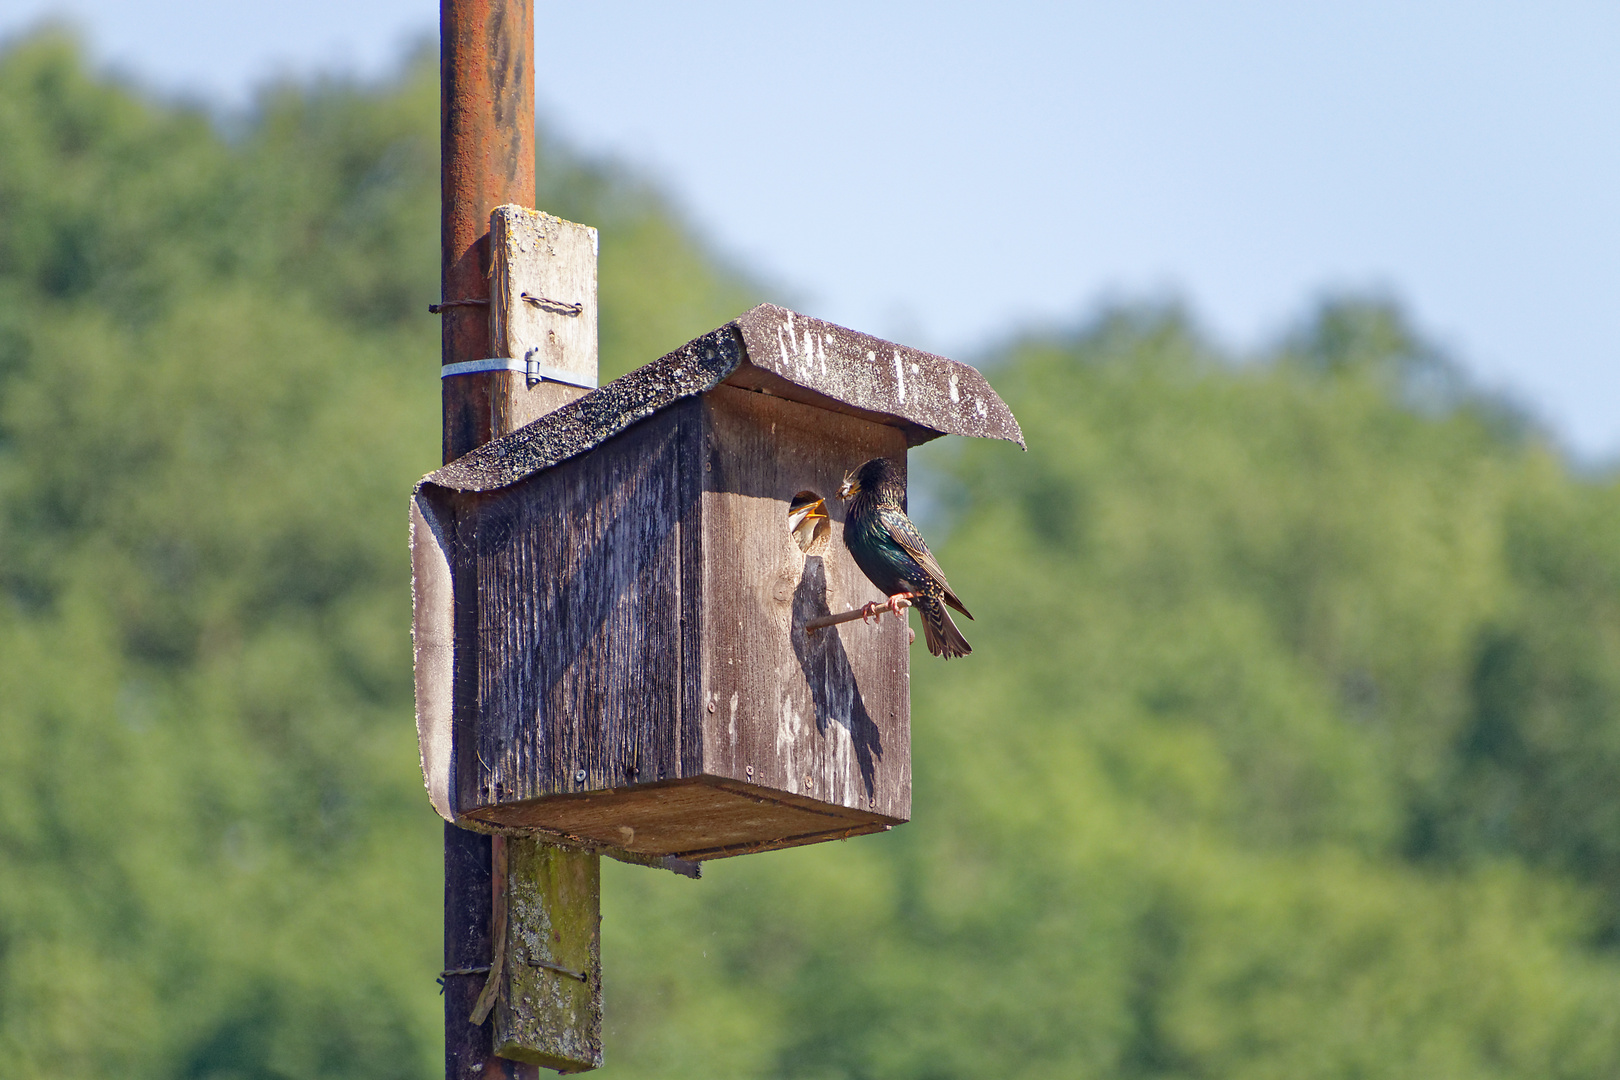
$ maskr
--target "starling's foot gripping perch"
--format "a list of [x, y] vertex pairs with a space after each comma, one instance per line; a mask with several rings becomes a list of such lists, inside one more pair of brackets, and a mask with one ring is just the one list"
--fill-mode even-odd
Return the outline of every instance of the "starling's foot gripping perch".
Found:
[[917, 594], [909, 593], [901, 593], [890, 597], [886, 602], [873, 601], [861, 607], [837, 614], [831, 614], [807, 620], [803, 625], [808, 634], [814, 634], [818, 629], [860, 619], [864, 622], [879, 618], [884, 611], [891, 611], [898, 617], [903, 618], [905, 610], [911, 606], [911, 601]]
[[887, 602], [869, 602], [860, 609], [862, 621], [880, 620], [880, 616], [886, 610], [891, 612], [897, 617], [902, 617], [904, 610], [910, 606], [910, 602], [918, 594], [907, 592], [902, 592], [889, 597]]

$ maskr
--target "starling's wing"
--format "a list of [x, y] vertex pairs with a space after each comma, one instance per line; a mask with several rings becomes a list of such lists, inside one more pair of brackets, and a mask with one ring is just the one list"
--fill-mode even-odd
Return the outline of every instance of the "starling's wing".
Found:
[[951, 589], [943, 571], [929, 550], [924, 539], [906, 514], [896, 507], [885, 507], [880, 510], [880, 517], [891, 538], [943, 589], [943, 600], [970, 619], [974, 618]]

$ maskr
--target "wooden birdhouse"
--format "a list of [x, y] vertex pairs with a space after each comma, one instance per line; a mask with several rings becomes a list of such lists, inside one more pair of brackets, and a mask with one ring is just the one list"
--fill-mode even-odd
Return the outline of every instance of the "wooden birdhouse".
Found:
[[[893, 617], [807, 631], [806, 622], [884, 598], [855, 565], [841, 540], [843, 507], [834, 496], [847, 471], [877, 455], [905, 463], [908, 448], [947, 433], [1023, 441], [1016, 419], [978, 372], [968, 366], [766, 305], [440, 469], [419, 482], [412, 503], [418, 722], [424, 772], [433, 805], [444, 818], [467, 826], [522, 829], [641, 855], [705, 859], [876, 832], [909, 819], [911, 794], [908, 629]], [[827, 517], [802, 512], [824, 498]]]

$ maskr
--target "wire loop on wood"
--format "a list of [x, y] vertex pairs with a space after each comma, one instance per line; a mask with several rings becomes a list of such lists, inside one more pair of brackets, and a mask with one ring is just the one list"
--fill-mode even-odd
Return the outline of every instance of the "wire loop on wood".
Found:
[[449, 969], [441, 971], [436, 979], [440, 995], [443, 995], [445, 987], [445, 980], [450, 977], [463, 976], [488, 975], [491, 965], [480, 966]]
[[468, 306], [488, 306], [490, 302], [488, 299], [475, 298], [452, 300], [428, 305], [429, 313], [438, 314], [449, 308]]
[[534, 306], [551, 308], [572, 317], [580, 315], [583, 311], [583, 303], [571, 303], [555, 300], [525, 292], [520, 294], [522, 300]]
[[[520, 294], [522, 300], [534, 306], [553, 309], [571, 317], [580, 315], [583, 311], [583, 302], [565, 302], [525, 292]], [[487, 306], [492, 302], [486, 298], [467, 298], [428, 304], [429, 313], [438, 314], [449, 308], [469, 306]]]

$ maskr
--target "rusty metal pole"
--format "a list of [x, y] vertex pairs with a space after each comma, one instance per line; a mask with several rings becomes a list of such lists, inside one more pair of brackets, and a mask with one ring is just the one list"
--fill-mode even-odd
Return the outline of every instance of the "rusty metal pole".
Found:
[[[441, 179], [442, 299], [488, 299], [488, 233], [491, 210], [505, 203], [535, 205], [534, 85], [532, 51], [534, 23], [533, 0], [441, 0]], [[505, 402], [514, 392], [514, 372], [498, 372], [443, 380], [443, 457], [447, 462], [504, 432]], [[458, 306], [444, 310], [442, 363], [489, 358], [488, 307]]]
[[[531, 207], [535, 201], [534, 88], [533, 66], [534, 16], [532, 0], [441, 0], [441, 299], [487, 299], [488, 223], [493, 208], [509, 202]], [[488, 965], [492, 948], [492, 838], [444, 825], [444, 965], [451, 971]], [[491, 1025], [473, 1026], [468, 1019], [484, 983], [481, 976], [450, 976], [445, 979], [445, 1056], [447, 1080], [534, 1080], [538, 1068], [493, 1056]], [[442, 381], [443, 460], [450, 461], [503, 432], [513, 385], [512, 372], [450, 377]], [[445, 364], [491, 357], [487, 306], [448, 306], [443, 313], [442, 360]]]

